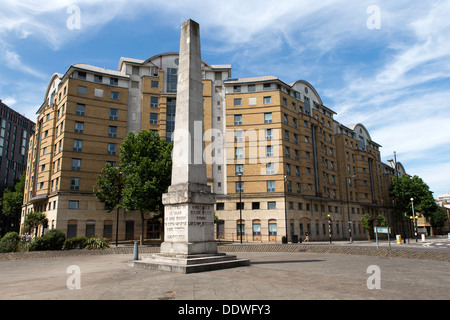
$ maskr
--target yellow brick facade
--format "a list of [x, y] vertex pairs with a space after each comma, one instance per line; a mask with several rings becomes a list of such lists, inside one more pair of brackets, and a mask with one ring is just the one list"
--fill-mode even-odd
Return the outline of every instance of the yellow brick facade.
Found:
[[[380, 160], [380, 146], [372, 141], [364, 125], [345, 127], [334, 119], [335, 112], [325, 106], [314, 88], [303, 80], [288, 85], [274, 76], [248, 79], [231, 79], [231, 67], [227, 65], [212, 65], [202, 62], [205, 142], [208, 183], [217, 197], [216, 212], [217, 219], [216, 235], [218, 239], [254, 241], [258, 242], [279, 241], [287, 234], [290, 242], [294, 235], [304, 240], [307, 232], [310, 240], [328, 240], [329, 214], [333, 239], [348, 239], [349, 220], [354, 238], [366, 238], [359, 220], [363, 213], [390, 215], [390, 202], [387, 189], [392, 173]], [[36, 131], [30, 142], [22, 223], [28, 211], [37, 210], [46, 212], [49, 222], [47, 229], [56, 228], [64, 230], [68, 236], [97, 236], [115, 239], [116, 212], [108, 212], [91, 193], [98, 174], [107, 162], [118, 163], [119, 148], [128, 131], [151, 130], [168, 140], [174, 128], [176, 93], [174, 89], [178, 59], [177, 53], [167, 53], [154, 56], [146, 60], [122, 58], [117, 71], [85, 65], [72, 65], [64, 75], [53, 75], [46, 93], [45, 102], [38, 111]], [[140, 230], [140, 216], [134, 212], [119, 213], [119, 237], [122, 241], [138, 238]], [[144, 238], [161, 242], [162, 224], [151, 220], [150, 213], [146, 217]], [[360, 134], [364, 143], [364, 149], [360, 148]], [[115, 144], [115, 154], [108, 148]]]

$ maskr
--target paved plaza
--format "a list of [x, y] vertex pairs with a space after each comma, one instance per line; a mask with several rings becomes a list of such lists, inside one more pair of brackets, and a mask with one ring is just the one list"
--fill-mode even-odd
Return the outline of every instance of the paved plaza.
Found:
[[[432, 260], [349, 254], [294, 252], [233, 252], [237, 257], [251, 260], [251, 266], [191, 274], [181, 274], [132, 268], [128, 263], [134, 256], [129, 254], [81, 255], [0, 261], [0, 299], [55, 299], [70, 300], [95, 299], [144, 300], [283, 300], [330, 299], [382, 300], [391, 299], [450, 300], [450, 262]], [[74, 270], [78, 270], [78, 288], [73, 287], [76, 281], [71, 281], [76, 274]], [[375, 283], [380, 287], [371, 289]]]

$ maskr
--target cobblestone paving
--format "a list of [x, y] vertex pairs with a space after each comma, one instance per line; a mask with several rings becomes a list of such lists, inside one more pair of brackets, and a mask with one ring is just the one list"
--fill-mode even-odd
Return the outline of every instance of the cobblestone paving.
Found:
[[[439, 252], [430, 250], [407, 249], [395, 249], [354, 246], [324, 245], [312, 244], [224, 244], [218, 246], [218, 251], [223, 253], [234, 252], [297, 252], [314, 253], [337, 254], [358, 255], [384, 257], [393, 257], [411, 259], [428, 260], [450, 262], [450, 252]], [[129, 254], [133, 253], [133, 246], [120, 246], [102, 250], [80, 250], [28, 252], [4, 253], [0, 254], [0, 261], [30, 259], [87, 255]], [[159, 252], [159, 247], [155, 246], [139, 246], [139, 253], [155, 253]]]

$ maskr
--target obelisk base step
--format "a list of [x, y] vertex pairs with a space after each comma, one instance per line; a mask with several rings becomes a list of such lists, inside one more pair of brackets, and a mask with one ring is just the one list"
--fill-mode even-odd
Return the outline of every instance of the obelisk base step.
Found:
[[215, 254], [198, 254], [190, 255], [176, 254], [172, 255], [168, 254], [154, 254], [150, 256], [143, 256], [142, 260], [130, 261], [130, 265], [137, 268], [188, 274], [186, 273], [193, 273], [216, 270], [250, 265], [250, 261], [245, 259], [237, 259], [237, 257], [233, 255], [229, 255], [222, 253], [217, 253]]

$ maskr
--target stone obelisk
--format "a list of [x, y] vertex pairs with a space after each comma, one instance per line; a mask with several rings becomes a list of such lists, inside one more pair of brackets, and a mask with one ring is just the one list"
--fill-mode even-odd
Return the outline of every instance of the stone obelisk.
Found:
[[165, 206], [164, 241], [161, 246], [161, 254], [182, 254], [217, 253], [217, 247], [214, 241], [214, 213], [215, 195], [211, 193], [210, 188], [207, 184], [206, 167], [203, 157], [204, 144], [203, 137], [203, 99], [200, 44], [200, 29], [198, 24], [191, 19], [182, 24], [181, 32], [177, 92], [176, 112], [172, 166], [172, 178], [168, 193], [163, 195], [163, 202]]
[[161, 245], [160, 253], [144, 259], [133, 262], [134, 266], [143, 268], [185, 273], [198, 272], [226, 268], [249, 265], [249, 260], [238, 260], [235, 256], [217, 253], [217, 246], [214, 240], [214, 212], [215, 196], [207, 184], [206, 165], [203, 158], [204, 144], [203, 137], [204, 127], [203, 98], [201, 64], [200, 37], [200, 29], [198, 23], [190, 20], [183, 23], [181, 30], [175, 125], [174, 136], [172, 179], [167, 193], [163, 194], [164, 214], [164, 241]]

